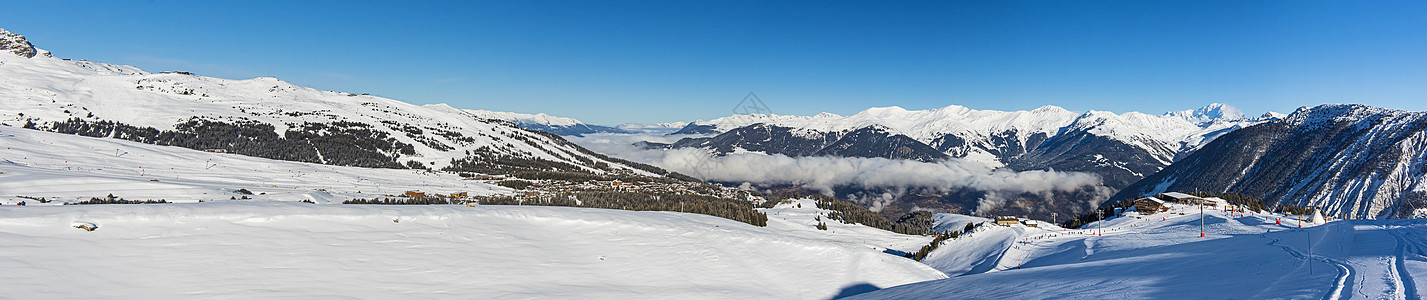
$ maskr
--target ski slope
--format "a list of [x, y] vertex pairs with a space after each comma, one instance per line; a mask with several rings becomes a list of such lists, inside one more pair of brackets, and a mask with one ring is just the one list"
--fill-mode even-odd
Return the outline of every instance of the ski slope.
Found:
[[[1022, 226], [1004, 227], [989, 225], [965, 238], [949, 241], [924, 261], [948, 273], [952, 278], [895, 287], [855, 296], [859, 299], [922, 299], [946, 297], [969, 299], [1030, 298], [1083, 299], [1421, 299], [1420, 292], [1427, 284], [1413, 276], [1427, 273], [1427, 220], [1346, 220], [1318, 225], [1305, 221], [1299, 230], [1296, 217], [1261, 213], [1240, 214], [1207, 209], [1204, 219], [1205, 237], [1199, 237], [1200, 220], [1197, 207], [1173, 204], [1171, 211], [1146, 216], [1133, 212], [1076, 230], [1051, 227], [1029, 228]], [[968, 262], [969, 258], [987, 258]]]
[[[377, 298], [519, 299], [538, 298], [622, 299], [827, 299], [846, 292], [944, 278], [943, 274], [913, 261], [857, 244], [806, 236], [800, 232], [758, 227], [710, 216], [669, 212], [640, 212], [579, 208], [519, 206], [381, 206], [229, 201], [179, 204], [53, 206], [0, 206], [0, 267], [5, 297], [36, 299], [93, 298]], [[93, 232], [70, 227], [78, 223], [98, 225]]]

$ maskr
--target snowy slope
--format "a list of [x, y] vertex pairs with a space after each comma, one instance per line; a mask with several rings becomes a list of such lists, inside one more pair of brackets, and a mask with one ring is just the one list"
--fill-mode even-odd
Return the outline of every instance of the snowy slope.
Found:
[[[317, 203], [337, 203], [356, 198], [369, 198], [415, 190], [437, 193], [467, 192], [473, 196], [512, 192], [508, 188], [462, 179], [454, 174], [411, 170], [347, 167], [274, 160], [231, 154], [212, 153], [176, 147], [160, 146], [115, 139], [85, 137], [0, 126], [0, 204], [13, 205], [23, 201], [35, 206], [38, 201], [19, 197], [43, 197], [54, 203], [82, 201], [111, 194], [130, 200], [163, 200], [171, 202], [188, 202], [226, 200], [232, 197], [250, 197], [257, 201], [313, 201]], [[237, 189], [247, 189], [256, 195], [236, 194]]]
[[[941, 278], [942, 274], [916, 262], [863, 246], [694, 214], [525, 206], [385, 206], [223, 202], [217, 203], [122, 205], [68, 207], [0, 207], [0, 268], [7, 298], [386, 298], [509, 299], [549, 298], [622, 299], [825, 299], [850, 292]], [[91, 232], [70, 227], [77, 222], [96, 224], [99, 228]]]
[[1417, 279], [1427, 271], [1427, 222], [1421, 219], [1381, 221], [1363, 220], [1336, 221], [1321, 225], [1305, 223], [1304, 229], [1298, 229], [1294, 217], [1263, 213], [1239, 214], [1209, 209], [1205, 222], [1207, 237], [1199, 237], [1199, 216], [1196, 207], [1173, 204], [1170, 212], [1144, 216], [1136, 212], [1079, 229], [1004, 227], [973, 233], [971, 237], [948, 241], [925, 261], [930, 264], [957, 267], [968, 265], [956, 261], [987, 257], [979, 269], [946, 279], [905, 285], [854, 296], [858, 299], [924, 299], [951, 296], [963, 299], [1035, 298], [1040, 299], [1318, 299], [1419, 299], [1427, 283]]
[[1401, 111], [1358, 105], [1325, 105], [1312, 108], [1302, 108], [1281, 120], [1250, 127], [1227, 134], [1162, 171], [1122, 190], [1116, 199], [1169, 191], [1231, 192], [1256, 197], [1271, 205], [1317, 206], [1332, 214], [1346, 213], [1372, 218], [1406, 218], [1427, 214], [1427, 149], [1427, 113]]
[[[56, 58], [49, 55], [23, 56], [0, 52], [0, 100], [0, 125], [19, 127], [31, 123], [41, 129], [129, 139], [155, 143], [223, 148], [248, 155], [341, 165], [406, 167], [416, 163], [428, 168], [440, 169], [474, 154], [481, 158], [514, 157], [558, 162], [596, 174], [618, 169], [645, 173], [616, 161], [610, 161], [558, 138], [534, 133], [442, 104], [419, 106], [380, 97], [310, 89], [269, 77], [235, 80], [198, 76], [180, 72], [150, 73], [132, 67]], [[201, 138], [231, 138], [232, 134], [212, 134], [231, 127], [272, 135], [255, 139], [268, 144], [242, 145], [242, 140], [196, 141]], [[194, 135], [200, 138], [171, 140], [165, 131]], [[612, 169], [595, 168], [598, 163], [608, 164]], [[99, 125], [116, 121], [119, 126]], [[125, 125], [138, 128], [125, 132]]]
[[595, 133], [627, 133], [624, 129], [613, 127], [587, 124], [573, 118], [552, 116], [543, 113], [531, 114], [470, 109], [466, 109], [465, 112], [480, 118], [504, 120], [511, 122], [525, 129], [542, 131], [563, 136], [578, 136]]

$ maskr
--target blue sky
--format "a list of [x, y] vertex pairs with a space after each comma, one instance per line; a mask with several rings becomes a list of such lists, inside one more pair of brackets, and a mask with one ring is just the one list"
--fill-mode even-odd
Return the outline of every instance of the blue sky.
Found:
[[319, 89], [372, 94], [419, 104], [448, 103], [458, 107], [570, 116], [595, 124], [684, 121], [725, 116], [749, 91], [756, 92], [775, 113], [807, 115], [826, 112], [848, 115], [874, 105], [926, 109], [956, 104], [978, 109], [1027, 110], [1050, 104], [1073, 110], [1138, 111], [1152, 113], [1196, 108], [1212, 102], [1229, 103], [1252, 115], [1326, 103], [1358, 103], [1414, 111], [1427, 109], [1427, 1], [933, 1], [927, 2], [745, 1], [387, 1], [152, 1], [28, 1], [7, 3], [0, 13], [0, 28], [26, 35], [33, 43], [62, 57], [134, 65], [150, 71], [182, 70], [221, 78], [275, 77]]

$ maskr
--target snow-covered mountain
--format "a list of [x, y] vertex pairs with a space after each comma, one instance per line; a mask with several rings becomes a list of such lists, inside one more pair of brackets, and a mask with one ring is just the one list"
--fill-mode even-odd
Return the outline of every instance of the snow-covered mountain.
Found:
[[[651, 175], [663, 174], [662, 170], [603, 156], [568, 142], [555, 135], [525, 130], [487, 115], [439, 104], [420, 106], [385, 98], [305, 88], [271, 77], [235, 80], [199, 76], [183, 72], [150, 73], [134, 67], [56, 58], [43, 50], [35, 49], [21, 35], [0, 31], [0, 40], [7, 51], [0, 53], [0, 112], [0, 125], [176, 146], [293, 161], [364, 167], [441, 169], [483, 173], [504, 173], [520, 170], [554, 170], [598, 173], [623, 172]], [[546, 118], [551, 122], [563, 121], [558, 118]]]
[[1078, 113], [1054, 106], [1045, 106], [1034, 110], [1009, 112], [972, 109], [955, 105], [937, 109], [912, 111], [896, 107], [872, 108], [851, 116], [824, 113], [812, 116], [800, 116], [765, 114], [735, 115], [712, 120], [692, 122], [675, 134], [719, 134], [713, 137], [684, 139], [668, 146], [672, 148], [695, 147], [709, 149], [718, 154], [749, 152], [803, 156], [823, 155], [890, 158], [929, 161], [950, 157], [968, 159], [1018, 170], [1045, 170], [1078, 171], [1100, 174], [1111, 187], [1123, 187], [1168, 165], [1180, 154], [1190, 152], [1218, 135], [1272, 118], [1249, 119], [1232, 106], [1216, 103], [1199, 109], [1152, 115], [1135, 112], [1120, 114], [1101, 111]]
[[1301, 108], [1281, 120], [1267, 122], [1228, 133], [1156, 174], [1125, 188], [1112, 200], [1165, 191], [1195, 191], [1242, 194], [1261, 199], [1270, 205], [1291, 205], [1320, 207], [1330, 214], [1345, 213], [1360, 217], [1379, 218], [1404, 218], [1427, 211], [1427, 112], [1409, 112], [1358, 105], [1325, 105], [1312, 108]]
[[482, 118], [503, 120], [508, 121], [524, 129], [541, 131], [563, 136], [580, 136], [593, 133], [626, 133], [630, 132], [621, 128], [587, 124], [573, 118], [552, 116], [543, 113], [531, 114], [470, 109], [466, 109], [465, 112]]

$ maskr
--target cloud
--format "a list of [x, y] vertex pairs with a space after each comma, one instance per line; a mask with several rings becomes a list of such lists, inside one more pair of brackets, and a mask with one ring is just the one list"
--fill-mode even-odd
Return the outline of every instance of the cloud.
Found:
[[969, 188], [985, 191], [997, 191], [1016, 194], [1023, 193], [1066, 192], [1103, 184], [1101, 178], [1095, 174], [1072, 172], [1038, 171], [1017, 172], [994, 168], [982, 163], [960, 159], [950, 159], [937, 162], [924, 162], [878, 158], [816, 157], [790, 157], [782, 155], [748, 154], [732, 154], [720, 157], [712, 155], [700, 149], [685, 148], [663, 151], [662, 158], [651, 163], [682, 173], [702, 175], [706, 180], [727, 181], [747, 181], [765, 184], [794, 184], [822, 190], [830, 190], [836, 186], [853, 185], [868, 188], [923, 187], [950, 188]]
[[1114, 193], [1113, 189], [1104, 186], [1101, 177], [1091, 173], [1046, 171], [1037, 170], [1016, 172], [965, 159], [951, 159], [935, 162], [925, 162], [876, 158], [822, 157], [795, 157], [750, 153], [715, 156], [701, 149], [645, 150], [630, 145], [639, 141], [673, 142], [679, 137], [640, 135], [593, 135], [582, 138], [569, 138], [574, 142], [595, 151], [639, 162], [652, 164], [669, 170], [708, 180], [731, 182], [748, 182], [767, 185], [795, 185], [818, 190], [830, 195], [834, 187], [855, 186], [872, 189], [886, 189], [893, 192], [869, 197], [874, 209], [884, 207], [900, 194], [911, 188], [927, 188], [944, 191], [966, 188], [985, 192], [984, 198], [979, 199], [977, 209], [987, 211], [1006, 204], [1009, 198], [1029, 193], [1040, 195], [1048, 199], [1054, 193], [1069, 193], [1089, 189], [1095, 195], [1094, 199], [1085, 199], [1093, 207]]

